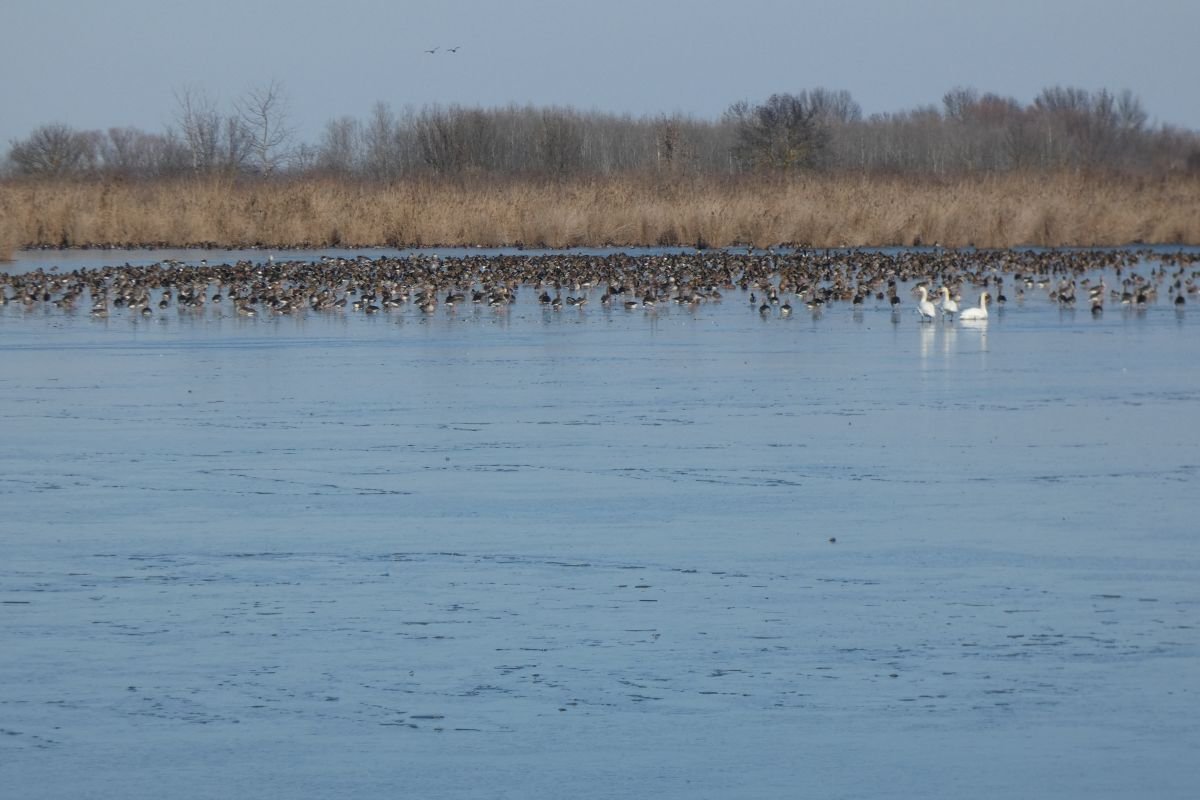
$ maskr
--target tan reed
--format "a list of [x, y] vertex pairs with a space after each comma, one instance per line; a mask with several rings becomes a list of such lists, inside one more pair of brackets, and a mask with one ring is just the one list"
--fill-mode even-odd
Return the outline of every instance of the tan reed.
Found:
[[89, 180], [0, 182], [0, 254], [19, 247], [104, 245], [325, 247], [385, 245], [582, 246], [793, 244], [817, 247], [934, 244], [982, 247], [1108, 245], [1134, 243], [1200, 244], [1200, 177], [1181, 175], [1154, 178], [1070, 173], [1017, 173], [936, 178], [818, 173], [791, 177], [616, 177], [554, 181], [505, 178], [410, 179], [388, 184], [327, 179], [276, 180], [196, 179], [143, 182]]

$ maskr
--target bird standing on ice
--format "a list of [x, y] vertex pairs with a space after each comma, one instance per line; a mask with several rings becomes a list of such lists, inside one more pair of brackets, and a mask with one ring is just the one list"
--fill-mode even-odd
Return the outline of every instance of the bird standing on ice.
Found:
[[948, 288], [943, 286], [940, 290], [942, 296], [941, 305], [942, 312], [944, 316], [949, 316], [952, 320], [954, 315], [959, 312], [959, 306], [957, 302], [951, 298]]
[[988, 319], [987, 303], [990, 298], [988, 292], [983, 292], [980, 297], [980, 302], [979, 306], [966, 309], [960, 315], [960, 321], [983, 321]]
[[917, 287], [920, 294], [917, 310], [923, 321], [934, 321], [936, 310], [933, 304], [928, 298], [927, 289], [923, 286]]

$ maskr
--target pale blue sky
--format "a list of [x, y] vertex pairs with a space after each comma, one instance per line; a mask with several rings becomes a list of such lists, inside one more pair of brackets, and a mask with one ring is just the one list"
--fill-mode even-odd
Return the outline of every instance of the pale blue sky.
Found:
[[5, 0], [0, 14], [5, 30], [0, 77], [0, 146], [46, 122], [61, 121], [82, 129], [132, 125], [158, 132], [174, 119], [173, 91], [192, 83], [227, 105], [246, 89], [279, 78], [291, 98], [293, 120], [306, 140], [314, 141], [326, 120], [343, 115], [365, 118], [378, 99], [399, 107], [437, 102], [476, 105], [555, 104], [638, 115], [673, 111], [714, 119], [732, 102], [818, 86], [848, 90], [869, 114], [938, 103], [948, 88], [964, 85], [1029, 101], [1046, 85], [1134, 90], [1153, 120], [1200, 130], [1200, 70], [1194, 38], [1200, 29], [1200, 2], [1185, 0], [1009, 0], [1002, 2], [839, 0], [826, 2], [635, 0], [440, 0], [428, 2], [265, 0], [105, 0]]

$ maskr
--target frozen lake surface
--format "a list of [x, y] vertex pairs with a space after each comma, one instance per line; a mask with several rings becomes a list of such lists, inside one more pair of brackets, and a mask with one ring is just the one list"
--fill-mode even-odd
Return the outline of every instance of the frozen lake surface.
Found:
[[1194, 304], [1179, 314], [1165, 298], [1142, 311], [1064, 312], [1038, 294], [976, 326], [895, 319], [881, 305], [760, 319], [739, 292], [694, 310], [542, 309], [528, 289], [512, 308], [242, 318], [211, 313], [108, 317], [0, 307], [0, 782], [5, 797], [706, 797], [1194, 798], [1200, 783], [1200, 517], [1200, 332]]

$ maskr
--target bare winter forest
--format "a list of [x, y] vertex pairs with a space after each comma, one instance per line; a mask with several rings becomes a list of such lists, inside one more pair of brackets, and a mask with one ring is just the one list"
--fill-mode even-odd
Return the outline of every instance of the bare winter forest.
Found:
[[1139, 99], [1131, 93], [1048, 87], [1029, 103], [961, 87], [945, 93], [941, 105], [866, 117], [848, 92], [817, 89], [733, 104], [717, 121], [680, 116], [632, 117], [558, 107], [429, 107], [396, 112], [381, 102], [365, 120], [347, 117], [329, 121], [316, 142], [300, 142], [290, 122], [287, 93], [273, 82], [223, 108], [196, 88], [177, 91], [172, 125], [160, 133], [128, 128], [85, 131], [52, 122], [9, 144], [0, 181], [0, 255], [6, 247], [121, 244], [317, 246], [391, 244], [541, 245], [794, 243], [817, 246], [940, 243], [952, 245], [1109, 244], [1133, 241], [1200, 242], [1200, 133], [1151, 122]]

